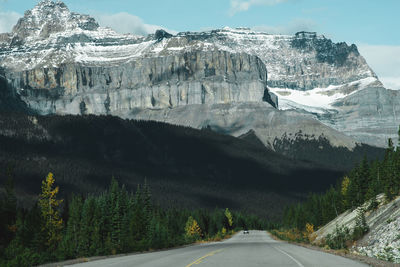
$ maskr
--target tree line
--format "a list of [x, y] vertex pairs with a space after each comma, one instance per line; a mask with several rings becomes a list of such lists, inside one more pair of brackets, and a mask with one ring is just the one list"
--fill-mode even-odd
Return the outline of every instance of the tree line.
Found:
[[[323, 194], [310, 193], [306, 202], [286, 207], [283, 215], [282, 225], [287, 228], [305, 230], [308, 224], [318, 227], [326, 224], [343, 212], [349, 209], [354, 209], [362, 205], [367, 201], [370, 201], [369, 209], [375, 209], [378, 205], [376, 198], [378, 194], [384, 193], [388, 202], [400, 194], [400, 141], [397, 147], [394, 146], [392, 139], [389, 139], [387, 148], [383, 160], [368, 161], [366, 157], [358, 164], [345, 176], [340, 181], [334, 188], [333, 186]], [[399, 141], [400, 139], [400, 128], [399, 130]]]
[[142, 186], [138, 185], [136, 193], [128, 192], [124, 185], [120, 186], [116, 179], [112, 179], [108, 190], [98, 195], [73, 195], [66, 200], [58, 199], [59, 187], [55, 187], [55, 179], [53, 174], [49, 173], [46, 179], [42, 181], [41, 192], [35, 205], [29, 211], [18, 206], [17, 199], [14, 191], [12, 178], [8, 179], [5, 185], [5, 191], [0, 202], [0, 266], [30, 266], [48, 262], [99, 255], [106, 255], [165, 248], [187, 244], [200, 240], [220, 240], [230, 234], [235, 230], [246, 228], [259, 229], [265, 228], [265, 221], [256, 216], [216, 208], [215, 210], [200, 209], [194, 210], [169, 208], [164, 210], [153, 203], [150, 189], [146, 182]]

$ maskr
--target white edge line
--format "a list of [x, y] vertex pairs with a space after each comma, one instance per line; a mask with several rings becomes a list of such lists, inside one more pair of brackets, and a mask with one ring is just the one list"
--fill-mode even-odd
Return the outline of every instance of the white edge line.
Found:
[[284, 251], [276, 247], [272, 247], [274, 248], [280, 252], [284, 254], [294, 261], [299, 267], [304, 267], [304, 265], [303, 265], [297, 260], [293, 257]]

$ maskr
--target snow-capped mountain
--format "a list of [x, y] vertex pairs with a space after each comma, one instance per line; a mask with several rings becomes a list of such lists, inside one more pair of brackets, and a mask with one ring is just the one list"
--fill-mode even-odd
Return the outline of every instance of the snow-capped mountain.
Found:
[[152, 119], [201, 128], [206, 126], [238, 136], [252, 129], [265, 144], [272, 146], [274, 138], [300, 131], [311, 136], [327, 135], [333, 144], [354, 147], [355, 141], [384, 146], [388, 137], [395, 136], [400, 121], [396, 115], [400, 110], [398, 93], [384, 88], [378, 78], [359, 53], [356, 46], [343, 43], [336, 43], [315, 33], [301, 32], [293, 36], [262, 33], [245, 28], [232, 29], [228, 28], [203, 32], [185, 32], [173, 35], [161, 30], [146, 37], [117, 33], [110, 29], [101, 27], [89, 16], [70, 12], [64, 3], [44, 0], [31, 10], [27, 11], [10, 33], [0, 34], [0, 66], [8, 83], [30, 108], [42, 114], [78, 114], [82, 113], [111, 114], [127, 118]]

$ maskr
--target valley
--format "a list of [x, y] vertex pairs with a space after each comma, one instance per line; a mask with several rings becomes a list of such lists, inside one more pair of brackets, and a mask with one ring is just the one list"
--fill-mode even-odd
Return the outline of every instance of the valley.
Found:
[[[362, 266], [358, 263], [273, 240], [266, 231], [281, 239], [366, 255], [398, 263], [398, 236], [388, 233], [397, 227], [400, 164], [399, 133], [400, 92], [386, 88], [355, 44], [349, 44], [312, 31], [301, 30], [291, 34], [268, 33], [245, 27], [202, 27], [200, 31], [171, 32], [163, 27], [155, 28], [147, 34], [121, 33], [103, 25], [92, 16], [75, 12], [62, 1], [41, 0], [21, 16], [9, 32], [0, 33], [0, 234], [0, 266], [28, 266], [77, 258], [141, 252], [207, 242], [174, 250], [110, 259], [98, 263], [123, 265], [128, 262], [148, 266], [155, 262], [159, 265], [219, 265], [228, 262], [233, 266], [247, 262], [246, 255], [253, 254], [252, 264], [265, 263], [272, 256], [272, 265], [310, 266], [324, 262], [329, 267], [340, 261], [344, 265]], [[254, 4], [266, 7], [263, 1], [231, 1], [231, 5], [242, 2], [242, 11]], [[191, 263], [185, 254], [198, 259]]]

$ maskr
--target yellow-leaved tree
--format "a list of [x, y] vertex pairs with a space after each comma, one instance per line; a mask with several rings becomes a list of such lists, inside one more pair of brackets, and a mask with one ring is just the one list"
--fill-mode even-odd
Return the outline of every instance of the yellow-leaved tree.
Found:
[[343, 197], [344, 200], [343, 200], [345, 207], [346, 207], [348, 203], [347, 202], [347, 195], [350, 182], [350, 181], [349, 177], [345, 176], [342, 181], [341, 188], [341, 193]]
[[194, 240], [200, 239], [202, 234], [201, 229], [196, 220], [191, 216], [190, 215], [186, 223], [185, 229], [185, 233], [186, 237], [196, 239]]
[[233, 223], [233, 217], [231, 213], [228, 208], [226, 208], [225, 213], [226, 219], [227, 217], [229, 229], [232, 229]]
[[59, 207], [63, 200], [57, 200], [56, 198], [59, 191], [59, 187], [54, 187], [55, 180], [53, 174], [49, 173], [44, 181], [42, 181], [42, 191], [39, 197], [39, 205], [43, 222], [42, 229], [46, 238], [46, 243], [47, 247], [51, 249], [55, 249], [57, 245], [61, 240], [61, 233], [63, 226], [63, 221], [59, 213]]
[[314, 241], [315, 240], [314, 229], [314, 225], [310, 223], [306, 223], [306, 234], [308, 239], [310, 243]]

